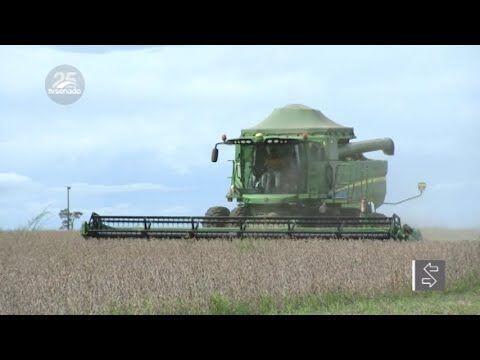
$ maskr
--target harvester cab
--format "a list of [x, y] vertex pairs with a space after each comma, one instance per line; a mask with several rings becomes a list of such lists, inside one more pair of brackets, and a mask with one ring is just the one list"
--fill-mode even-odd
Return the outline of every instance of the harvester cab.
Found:
[[319, 111], [303, 105], [289, 105], [275, 110], [267, 118], [255, 126], [242, 130], [239, 138], [228, 139], [224, 134], [211, 153], [211, 162], [217, 162], [219, 155], [218, 145], [231, 145], [235, 147], [230, 188], [226, 196], [228, 201], [237, 200], [237, 207], [231, 211], [225, 206], [216, 206], [209, 208], [204, 217], [107, 217], [93, 214], [90, 222], [84, 224], [84, 236], [111, 236], [182, 237], [238, 237], [247, 236], [280, 237], [357, 238], [402, 239], [411, 238], [413, 233], [410, 227], [401, 225], [399, 216], [388, 217], [375, 211], [383, 204], [394, 205], [421, 196], [425, 188], [425, 183], [419, 183], [419, 195], [394, 203], [385, 203], [386, 187], [387, 161], [368, 159], [364, 153], [381, 150], [386, 155], [394, 155], [394, 141], [389, 138], [352, 142], [355, 137], [353, 128], [343, 126], [331, 120]]
[[378, 207], [385, 201], [387, 162], [383, 160], [370, 160], [363, 155], [368, 152], [381, 150], [387, 155], [394, 155], [394, 142], [389, 138], [355, 142], [350, 142], [355, 136], [352, 128], [342, 126], [325, 117], [321, 112], [302, 105], [291, 105], [277, 109], [261, 123], [251, 128], [242, 130], [240, 138], [227, 140], [226, 134], [222, 136], [222, 142], [215, 145], [213, 160], [218, 158], [218, 144], [235, 145], [235, 158], [233, 162], [232, 182], [227, 197], [228, 201], [238, 200], [243, 214], [255, 216], [267, 214], [275, 214], [289, 216], [317, 216], [323, 214], [338, 216], [355, 214], [360, 216], [362, 200]]

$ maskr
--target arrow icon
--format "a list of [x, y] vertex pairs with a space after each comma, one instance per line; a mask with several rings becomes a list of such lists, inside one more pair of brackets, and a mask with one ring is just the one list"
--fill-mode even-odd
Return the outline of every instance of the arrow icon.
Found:
[[429, 277], [423, 278], [421, 280], [423, 285], [428, 285], [429, 287], [430, 288], [436, 284], [438, 282], [437, 281], [433, 275], [430, 273], [434, 272], [438, 272], [439, 271], [438, 266], [432, 266], [431, 262], [430, 264], [429, 262], [423, 269], [428, 276]]
[[430, 262], [424, 267], [424, 271], [428, 273], [429, 273], [428, 270], [431, 272], [438, 272], [439, 270], [438, 266], [433, 266]]
[[437, 282], [435, 278], [433, 277], [429, 277], [427, 278], [422, 278], [422, 284], [424, 285], [428, 285], [430, 288]]

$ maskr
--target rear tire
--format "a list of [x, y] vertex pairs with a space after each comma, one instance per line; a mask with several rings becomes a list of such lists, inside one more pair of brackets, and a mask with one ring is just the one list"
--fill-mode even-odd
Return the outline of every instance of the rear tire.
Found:
[[235, 217], [244, 217], [248, 216], [248, 209], [244, 206], [237, 206], [237, 207], [233, 209], [230, 213], [230, 216]]
[[[211, 207], [205, 212], [205, 217], [229, 217], [230, 215], [230, 211], [228, 208], [220, 206], [213, 206], [215, 207]], [[224, 223], [218, 222], [204, 222], [203, 225], [205, 227], [224, 227], [227, 225]]]
[[[237, 206], [237, 207], [233, 209], [230, 213], [230, 216], [233, 217], [246, 217], [250, 215], [249, 209], [245, 206]], [[232, 225], [241, 227], [243, 221], [241, 220], [237, 222], [232, 222]]]

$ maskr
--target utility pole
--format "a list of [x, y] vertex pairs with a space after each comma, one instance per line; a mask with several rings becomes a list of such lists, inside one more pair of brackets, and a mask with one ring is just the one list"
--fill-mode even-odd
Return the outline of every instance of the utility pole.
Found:
[[69, 192], [71, 188], [70, 186], [67, 186], [67, 225], [67, 230], [70, 230], [71, 223], [70, 220], [70, 215], [69, 198]]

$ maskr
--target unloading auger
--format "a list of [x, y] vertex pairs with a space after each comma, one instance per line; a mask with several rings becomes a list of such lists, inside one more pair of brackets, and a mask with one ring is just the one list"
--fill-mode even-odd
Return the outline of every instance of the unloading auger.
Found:
[[404, 240], [421, 238], [419, 231], [401, 223], [400, 218], [396, 215], [388, 217], [375, 211], [383, 204], [394, 205], [421, 196], [427, 185], [422, 182], [418, 184], [419, 195], [393, 203], [385, 203], [386, 189], [387, 161], [366, 159], [365, 153], [379, 150], [388, 155], [394, 155], [394, 142], [389, 138], [350, 142], [355, 136], [352, 128], [342, 126], [329, 119], [319, 111], [302, 105], [289, 105], [274, 110], [270, 116], [254, 127], [242, 130], [239, 138], [229, 139], [223, 134], [221, 142], [216, 144], [212, 152], [212, 162], [216, 162], [219, 154], [218, 145], [231, 145], [235, 147], [230, 190], [226, 196], [228, 201], [236, 200], [239, 205], [231, 211], [222, 205], [209, 208], [204, 216], [104, 216], [93, 213], [89, 221], [82, 225], [82, 235], [86, 237], [105, 238], [237, 238], [250, 237], [273, 238], [314, 238], [387, 239]]

